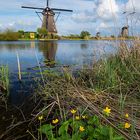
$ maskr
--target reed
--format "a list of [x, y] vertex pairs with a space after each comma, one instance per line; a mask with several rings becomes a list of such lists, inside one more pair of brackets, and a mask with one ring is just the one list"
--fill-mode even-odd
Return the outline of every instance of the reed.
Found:
[[1, 92], [4, 93], [8, 93], [6, 94], [8, 97], [9, 93], [9, 69], [7, 65], [5, 66], [1, 66], [0, 69], [0, 84]]
[[19, 58], [19, 54], [17, 52], [16, 56], [17, 54], [17, 58], [18, 70], [18, 77], [20, 81], [22, 80], [21, 73], [21, 67]]

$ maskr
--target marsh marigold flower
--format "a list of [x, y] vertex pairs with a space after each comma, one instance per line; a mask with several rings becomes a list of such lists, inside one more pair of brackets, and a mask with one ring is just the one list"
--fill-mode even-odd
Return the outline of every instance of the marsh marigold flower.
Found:
[[75, 118], [76, 120], [80, 120], [80, 116], [76, 116]]
[[126, 112], [125, 117], [128, 118], [129, 116], [128, 112], [127, 114]]
[[83, 126], [80, 126], [79, 129], [82, 133], [84, 130], [85, 130]]
[[77, 111], [73, 109], [70, 111], [72, 114], [75, 114]]
[[53, 124], [56, 124], [60, 121], [57, 119], [53, 120], [52, 121]]
[[38, 117], [38, 119], [40, 122], [43, 118], [43, 115], [42, 115]]
[[125, 123], [124, 125], [124, 129], [125, 128], [127, 129], [131, 127], [131, 124], [127, 123]]
[[102, 111], [107, 115], [109, 115], [111, 113], [111, 109], [108, 107], [107, 107]]
[[88, 117], [84, 115], [83, 114], [82, 119], [86, 119]]

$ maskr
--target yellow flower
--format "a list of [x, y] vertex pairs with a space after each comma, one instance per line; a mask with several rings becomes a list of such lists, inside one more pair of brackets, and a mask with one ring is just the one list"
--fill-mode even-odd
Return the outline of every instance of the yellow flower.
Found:
[[57, 119], [53, 120], [52, 121], [53, 124], [56, 124], [60, 121]]
[[75, 114], [77, 111], [73, 109], [71, 111], [72, 114]]
[[82, 119], [86, 119], [88, 117], [84, 115], [83, 114]]
[[40, 122], [43, 118], [43, 115], [42, 115], [38, 117], [38, 119]]
[[105, 111], [103, 112], [107, 114], [105, 115], [109, 115], [111, 113], [111, 109], [108, 107], [107, 107], [102, 111]]
[[75, 117], [76, 120], [80, 120], [80, 117], [78, 116]]
[[124, 129], [125, 128], [127, 129], [131, 127], [131, 124], [127, 123], [125, 123], [124, 125]]
[[129, 116], [128, 112], [127, 114], [126, 112], [125, 117], [128, 118]]
[[80, 126], [79, 129], [82, 133], [84, 130], [85, 130], [83, 126]]

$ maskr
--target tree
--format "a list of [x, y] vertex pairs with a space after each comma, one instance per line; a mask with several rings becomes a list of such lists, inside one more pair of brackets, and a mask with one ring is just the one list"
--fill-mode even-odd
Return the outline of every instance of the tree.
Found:
[[81, 38], [84, 39], [89, 39], [91, 34], [87, 31], [82, 31], [80, 35]]
[[48, 35], [48, 32], [46, 28], [38, 28], [37, 31], [39, 35], [39, 37], [44, 38]]
[[18, 30], [19, 36], [19, 38], [24, 38], [24, 31], [22, 30]]
[[6, 29], [3, 34], [4, 38], [4, 40], [9, 41], [13, 41], [18, 40], [19, 36], [19, 33], [14, 31], [10, 29]]
[[113, 35], [110, 36], [111, 38], [115, 38], [115, 36]]

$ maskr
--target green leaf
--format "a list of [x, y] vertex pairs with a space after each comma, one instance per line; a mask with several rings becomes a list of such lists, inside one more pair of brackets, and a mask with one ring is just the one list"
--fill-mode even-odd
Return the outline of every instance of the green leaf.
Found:
[[121, 136], [115, 136], [113, 140], [126, 140]]
[[55, 127], [50, 124], [44, 124], [46, 125], [42, 125], [39, 129], [40, 132], [44, 134], [49, 138], [47, 139], [54, 140], [55, 140], [54, 137], [52, 130], [52, 129]]
[[80, 135], [77, 134], [79, 133], [76, 133], [72, 135], [72, 140], [81, 140]]
[[111, 126], [109, 129], [109, 136], [110, 140], [113, 140], [113, 130]]
[[59, 129], [58, 134], [59, 132], [59, 136], [60, 135], [66, 134], [68, 129], [69, 123], [68, 121], [65, 121], [61, 126]]
[[47, 132], [52, 130], [52, 129], [55, 127], [50, 124], [44, 124], [46, 125], [42, 125], [39, 129], [40, 132], [44, 134], [47, 134]]
[[95, 125], [99, 125], [100, 124], [99, 119], [97, 116], [93, 116], [93, 117], [89, 119], [88, 124]]

